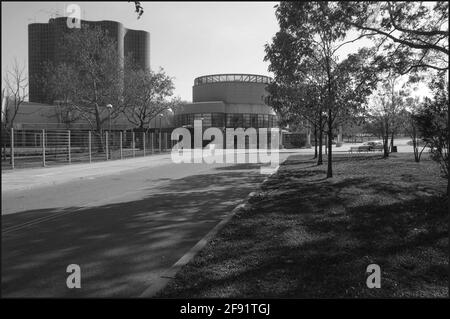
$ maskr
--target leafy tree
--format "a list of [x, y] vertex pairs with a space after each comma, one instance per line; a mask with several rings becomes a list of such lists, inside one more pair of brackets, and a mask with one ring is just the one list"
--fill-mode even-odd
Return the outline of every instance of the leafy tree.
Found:
[[449, 165], [448, 157], [449, 143], [448, 109], [448, 82], [445, 75], [442, 74], [431, 83], [430, 86], [433, 91], [433, 99], [426, 98], [422, 106], [414, 117], [417, 126], [425, 142], [429, 145], [433, 160], [437, 161], [440, 165], [443, 175], [443, 177], [448, 179]]
[[394, 136], [399, 127], [400, 123], [399, 119], [401, 113], [405, 108], [405, 96], [408, 94], [402, 90], [396, 90], [396, 86], [399, 76], [390, 72], [381, 84], [380, 88], [374, 93], [374, 104], [369, 111], [369, 115], [376, 129], [383, 140], [384, 158], [389, 157], [389, 136], [391, 139], [391, 149], [393, 146]]
[[343, 1], [337, 4], [336, 15], [338, 20], [347, 25], [360, 31], [358, 38], [367, 37], [377, 40], [377, 47], [382, 50], [386, 62], [400, 74], [404, 74], [415, 71], [434, 69], [440, 71], [448, 69], [448, 57], [449, 53], [448, 42], [449, 33], [448, 28], [448, 1], [431, 2], [413, 1]]
[[73, 66], [66, 63], [62, 63], [54, 65], [50, 63], [44, 63], [43, 69], [44, 71], [44, 77], [38, 80], [47, 96], [50, 98], [50, 102], [56, 104], [55, 113], [60, 122], [66, 124], [67, 128], [72, 123], [76, 121], [81, 117], [75, 106], [71, 103], [76, 92], [77, 84], [73, 79], [76, 75], [76, 71]]
[[403, 117], [405, 121], [406, 127], [406, 131], [411, 138], [412, 145], [413, 147], [413, 151], [415, 162], [420, 162], [422, 153], [426, 148], [429, 145], [421, 139], [420, 134], [421, 134], [418, 128], [416, 120], [417, 113], [416, 113], [418, 109], [414, 108], [410, 111], [406, 111]]
[[304, 127], [304, 122], [308, 123], [308, 126], [312, 127], [314, 132], [315, 146], [315, 153], [314, 158], [317, 158], [317, 165], [323, 165], [322, 150], [323, 133], [325, 122], [322, 113], [322, 105], [318, 99], [320, 95], [318, 91], [318, 87], [311, 83], [300, 85], [291, 84], [288, 88], [285, 83], [281, 83], [274, 81], [267, 87], [270, 94], [269, 104], [280, 114], [282, 121], [287, 124], [296, 126], [300, 124]]
[[[317, 102], [315, 106], [319, 111], [319, 118], [325, 119], [328, 139], [328, 158], [327, 177], [332, 177], [332, 149], [333, 131], [342, 118], [362, 113], [360, 109], [365, 103], [365, 98], [371, 91], [376, 79], [374, 69], [373, 52], [366, 49], [361, 50], [356, 54], [351, 55], [344, 61], [338, 62], [337, 52], [342, 46], [350, 26], [340, 21], [338, 8], [335, 2], [281, 2], [276, 11], [276, 15], [281, 29], [274, 37], [271, 45], [266, 45], [266, 60], [271, 60], [269, 69], [275, 73], [275, 82], [289, 86], [293, 86], [300, 90], [312, 85], [317, 87]], [[294, 108], [293, 113], [301, 113], [301, 108]]]
[[[136, 14], [137, 12], [137, 19], [141, 19], [139, 18], [143, 15], [144, 11], [144, 10], [140, 2], [141, 1], [134, 1], [135, 9]], [[129, 0], [128, 2], [130, 2]]]
[[124, 92], [124, 107], [123, 112], [130, 123], [142, 130], [147, 130], [152, 119], [165, 110], [170, 108], [174, 108], [177, 103], [179, 103], [178, 99], [169, 99], [173, 94], [174, 85], [172, 80], [161, 68], [157, 73], [148, 69], [143, 70], [134, 67], [130, 67], [125, 71]]
[[106, 105], [110, 104], [114, 106], [111, 112], [111, 118], [115, 118], [121, 113], [123, 106], [123, 67], [125, 63], [119, 55], [116, 42], [105, 31], [98, 27], [90, 27], [83, 23], [80, 29], [74, 28], [65, 33], [61, 42], [59, 50], [64, 57], [64, 62], [53, 64], [49, 63], [46, 68], [47, 72], [42, 80], [44, 87], [54, 99], [63, 101], [66, 107], [77, 112], [79, 116], [85, 120], [98, 137], [98, 146], [103, 150], [102, 136], [103, 124], [109, 119], [109, 113], [106, 109]]

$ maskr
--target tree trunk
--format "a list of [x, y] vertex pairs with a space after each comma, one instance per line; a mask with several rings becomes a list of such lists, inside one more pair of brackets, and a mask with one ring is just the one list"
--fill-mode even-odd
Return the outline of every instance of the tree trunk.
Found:
[[332, 146], [333, 134], [332, 127], [331, 110], [329, 110], [328, 119], [328, 154], [327, 173], [327, 178], [329, 178], [333, 177], [332, 166]]
[[389, 156], [389, 144], [388, 146], [389, 140], [389, 127], [387, 121], [388, 120], [385, 120], [383, 134], [383, 147], [384, 151], [383, 158], [388, 158]]
[[320, 115], [319, 120], [318, 128], [319, 132], [319, 148], [318, 159], [317, 164], [318, 166], [323, 164], [322, 148], [323, 144], [323, 138], [322, 121], [322, 115]]
[[413, 150], [414, 154], [415, 162], [420, 162], [420, 159], [418, 149], [417, 140], [416, 129], [414, 125], [412, 127], [412, 134], [411, 134], [413, 146]]
[[318, 141], [317, 134], [317, 124], [314, 124], [314, 139], [315, 149], [314, 158], [315, 160], [318, 156], [318, 144], [317, 146]]
[[105, 151], [105, 146], [103, 142], [103, 138], [100, 115], [99, 107], [97, 103], [95, 105], [95, 109], [96, 127], [97, 131], [96, 134], [97, 138], [96, 141], [97, 147], [99, 152], [104, 153]]
[[391, 133], [391, 139], [390, 146], [391, 152], [392, 152], [394, 144], [394, 129]]

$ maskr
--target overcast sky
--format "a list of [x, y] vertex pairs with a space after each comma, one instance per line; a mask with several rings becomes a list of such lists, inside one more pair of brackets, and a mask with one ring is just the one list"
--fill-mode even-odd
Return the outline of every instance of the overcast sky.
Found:
[[264, 62], [264, 45], [268, 42], [278, 29], [274, 11], [274, 2], [141, 2], [145, 12], [139, 21], [134, 10], [134, 2], [117, 2], [2, 2], [2, 70], [13, 62], [15, 56], [21, 63], [28, 63], [28, 43], [27, 24], [35, 22], [47, 22], [50, 17], [56, 14], [65, 15], [65, 8], [72, 3], [78, 4], [82, 10], [82, 19], [93, 20], [112, 20], [121, 22], [127, 28], [143, 30], [150, 32], [151, 42], [150, 52], [151, 68], [156, 70], [162, 66], [170, 76], [175, 77], [176, 94], [185, 100], [191, 101], [194, 78], [202, 75], [220, 73], [251, 73], [265, 75], [270, 75], [267, 70], [268, 63]]

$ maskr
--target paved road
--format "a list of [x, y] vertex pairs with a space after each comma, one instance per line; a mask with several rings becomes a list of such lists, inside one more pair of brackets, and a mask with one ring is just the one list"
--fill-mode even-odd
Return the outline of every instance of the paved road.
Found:
[[[28, 187], [25, 179], [21, 182], [6, 174], [6, 182], [2, 181], [3, 186], [10, 186], [2, 190], [2, 294], [6, 297], [137, 297], [203, 237], [260, 183], [266, 176], [260, 174], [259, 164], [174, 164], [168, 161], [149, 161], [146, 165], [144, 160], [135, 160], [134, 168], [121, 169], [110, 167], [119, 164], [106, 163], [81, 170], [74, 164], [72, 170], [77, 171], [69, 177], [59, 177], [62, 168], [47, 168], [35, 171]], [[68, 289], [66, 285], [66, 267], [70, 264], [78, 264], [81, 268], [81, 289]], [[133, 160], [120, 161], [122, 167]], [[52, 184], [40, 182], [54, 179]]]

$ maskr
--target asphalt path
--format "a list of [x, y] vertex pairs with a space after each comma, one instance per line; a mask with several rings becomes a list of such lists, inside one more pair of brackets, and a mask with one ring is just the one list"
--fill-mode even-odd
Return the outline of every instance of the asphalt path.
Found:
[[[260, 164], [176, 164], [167, 161], [159, 165], [140, 165], [136, 168], [79, 178], [74, 178], [58, 183], [19, 188], [15, 186], [2, 194], [2, 297], [137, 297], [154, 283], [178, 260], [224, 218], [262, 182], [266, 175], [260, 173]], [[69, 289], [66, 284], [67, 268], [71, 264], [78, 264], [81, 270], [81, 289]], [[44, 181], [47, 169], [41, 173]]]

